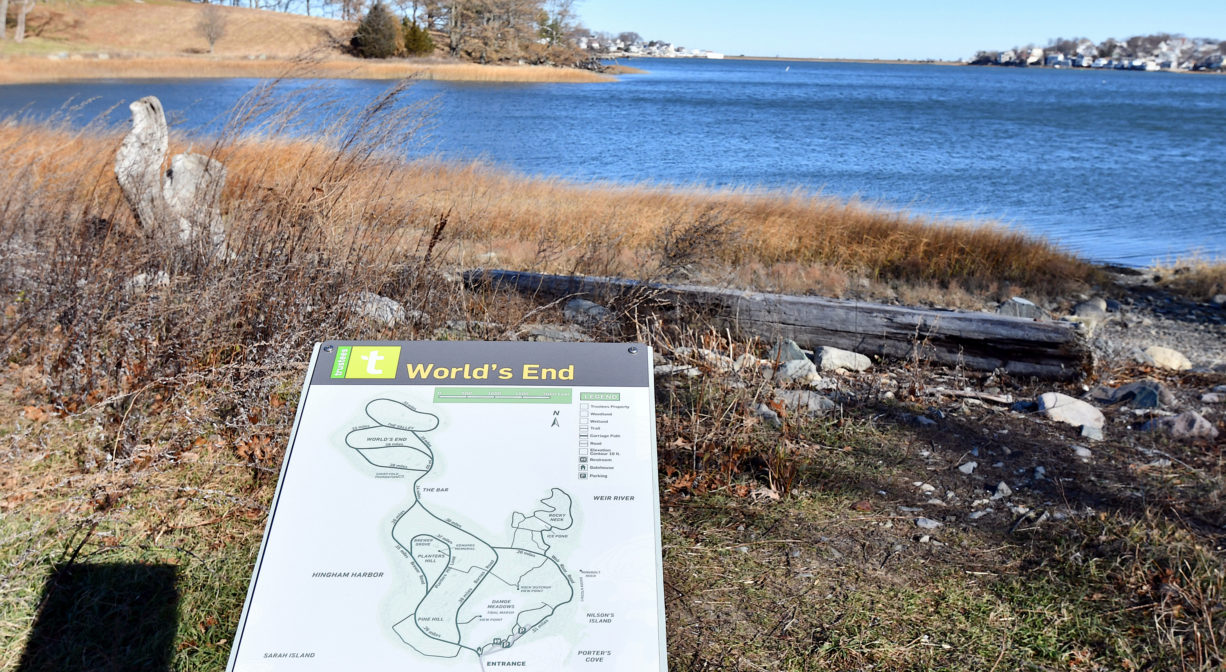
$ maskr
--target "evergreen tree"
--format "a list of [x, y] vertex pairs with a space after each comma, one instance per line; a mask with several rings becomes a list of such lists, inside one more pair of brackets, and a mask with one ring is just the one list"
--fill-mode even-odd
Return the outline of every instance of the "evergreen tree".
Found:
[[434, 50], [434, 43], [428, 31], [424, 27], [420, 27], [414, 22], [405, 17], [402, 22], [404, 44], [406, 53], [411, 56], [431, 54]]
[[351, 43], [355, 54], [364, 58], [386, 58], [396, 55], [402, 49], [401, 32], [393, 16], [381, 2], [376, 2], [360, 21]]

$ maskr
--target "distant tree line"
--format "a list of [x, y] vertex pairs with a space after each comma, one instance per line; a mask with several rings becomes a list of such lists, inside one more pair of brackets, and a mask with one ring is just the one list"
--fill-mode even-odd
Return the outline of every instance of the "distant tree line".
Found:
[[[435, 49], [433, 34], [440, 37], [441, 46], [447, 55], [483, 63], [495, 63], [513, 61], [535, 64], [550, 63], [575, 66], [587, 57], [574, 44], [574, 37], [582, 32], [572, 8], [573, 0], [431, 0], [402, 2], [391, 6], [377, 0], [368, 8], [364, 8], [352, 45], [357, 55], [373, 58], [432, 53]], [[395, 18], [397, 8], [401, 10], [400, 20]]]

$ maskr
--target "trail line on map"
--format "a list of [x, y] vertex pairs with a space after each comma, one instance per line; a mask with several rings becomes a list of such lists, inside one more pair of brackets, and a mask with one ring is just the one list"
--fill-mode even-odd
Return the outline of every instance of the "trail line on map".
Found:
[[[399, 638], [417, 652], [430, 657], [455, 658], [465, 649], [480, 656], [493, 650], [510, 648], [516, 641], [543, 625], [560, 607], [574, 600], [574, 585], [558, 558], [548, 554], [552, 547], [545, 539], [545, 531], [568, 530], [574, 525], [573, 498], [561, 488], [553, 488], [529, 516], [514, 510], [511, 519], [511, 546], [495, 546], [427, 508], [421, 499], [420, 482], [435, 466], [434, 450], [422, 434], [438, 428], [441, 418], [394, 399], [380, 398], [368, 402], [363, 412], [376, 424], [356, 426], [345, 435], [345, 444], [373, 467], [415, 473], [412, 483], [413, 504], [395, 516], [391, 535], [394, 545], [411, 563], [425, 591], [410, 615], [391, 626]], [[483, 643], [465, 642], [462, 625], [477, 630], [483, 621], [514, 623], [504, 635], [478, 637]], [[479, 610], [461, 622], [461, 613], [480, 590], [487, 609], [484, 620]], [[564, 583], [567, 598], [551, 603], [535, 597], [527, 601], [520, 596], [562, 589]], [[525, 558], [540, 558], [539, 563], [504, 569], [505, 577], [495, 571], [501, 561], [509, 565], [523, 563]], [[544, 572], [541, 585], [525, 583], [530, 576]], [[507, 588], [483, 588], [491, 576]], [[417, 532], [397, 534], [399, 527], [417, 524]], [[450, 614], [450, 622], [444, 626], [445, 614]], [[449, 588], [452, 583], [460, 583], [460, 589]], [[438, 555], [445, 548], [445, 561]], [[500, 608], [495, 618], [494, 607]]]

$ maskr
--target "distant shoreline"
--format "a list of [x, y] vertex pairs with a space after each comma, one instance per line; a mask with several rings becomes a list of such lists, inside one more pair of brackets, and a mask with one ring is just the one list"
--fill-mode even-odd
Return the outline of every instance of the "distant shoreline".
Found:
[[0, 84], [28, 84], [109, 79], [214, 78], [397, 79], [413, 77], [425, 80], [463, 82], [563, 83], [587, 83], [616, 81], [614, 74], [630, 74], [637, 69], [625, 68], [606, 74], [571, 68], [518, 65], [483, 65], [461, 62], [442, 62], [409, 59], [369, 60], [339, 57], [316, 61], [286, 58], [255, 59], [226, 57], [186, 56], [87, 57], [81, 54], [70, 54], [65, 57], [19, 56], [0, 58]]
[[878, 64], [960, 66], [967, 64], [960, 61], [939, 61], [892, 59], [864, 59], [840, 58], [790, 57], [739, 56], [724, 56], [725, 60], [762, 61], [791, 62], [840, 63], [855, 63]]

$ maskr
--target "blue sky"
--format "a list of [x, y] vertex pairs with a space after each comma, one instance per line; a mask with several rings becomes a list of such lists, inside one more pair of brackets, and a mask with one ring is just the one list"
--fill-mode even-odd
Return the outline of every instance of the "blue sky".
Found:
[[1182, 33], [1190, 37], [1226, 38], [1226, 4], [1221, 0], [1179, 2], [1172, 0], [1118, 0], [1111, 2], [1067, 0], [1033, 3], [1001, 2], [997, 0], [955, 0], [937, 3], [900, 0], [802, 2], [798, 0], [759, 0], [751, 3], [723, 0], [576, 0], [575, 9], [586, 26], [595, 31], [636, 31], [646, 39], [660, 39], [691, 48], [704, 48], [731, 54], [828, 58], [939, 59], [953, 60], [972, 56], [980, 49], [1001, 49], [1032, 43], [1043, 45], [1051, 38], [1081, 36], [1097, 40], [1158, 32]]

